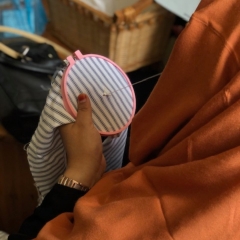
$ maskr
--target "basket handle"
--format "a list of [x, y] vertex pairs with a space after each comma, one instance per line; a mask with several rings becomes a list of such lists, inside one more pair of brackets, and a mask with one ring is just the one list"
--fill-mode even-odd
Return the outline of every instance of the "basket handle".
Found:
[[131, 6], [125, 8], [121, 10], [116, 11], [115, 14], [115, 20], [117, 24], [125, 22], [130, 23], [134, 21], [137, 15], [143, 11], [146, 8], [151, 5], [154, 1], [152, 0], [139, 0], [139, 1]]
[[[0, 32], [6, 32], [15, 34], [19, 35], [36, 42], [39, 43], [46, 43], [52, 45], [58, 53], [64, 56], [64, 57], [69, 55], [72, 53], [67, 50], [59, 45], [41, 36], [27, 32], [17, 29], [0, 25]], [[18, 58], [21, 54], [3, 44], [4, 43], [0, 43], [0, 50], [13, 58]]]

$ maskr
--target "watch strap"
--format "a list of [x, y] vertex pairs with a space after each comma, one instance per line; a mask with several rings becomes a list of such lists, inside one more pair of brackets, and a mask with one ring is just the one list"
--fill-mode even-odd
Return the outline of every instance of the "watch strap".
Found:
[[86, 186], [81, 183], [78, 182], [63, 175], [61, 175], [58, 181], [58, 184], [72, 188], [85, 192], [86, 192], [90, 190], [90, 188]]

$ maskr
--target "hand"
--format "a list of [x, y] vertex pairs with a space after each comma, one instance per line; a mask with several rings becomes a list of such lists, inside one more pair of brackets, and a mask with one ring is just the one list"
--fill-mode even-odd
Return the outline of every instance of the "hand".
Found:
[[95, 127], [92, 120], [92, 113], [90, 101], [86, 94], [80, 94], [78, 98], [78, 110], [76, 122], [59, 127], [60, 132], [67, 155], [67, 166], [66, 170], [64, 174], [65, 176], [81, 183], [86, 186], [91, 188], [101, 177], [106, 167], [106, 163], [102, 153], [102, 144], [101, 137], [99, 133]]

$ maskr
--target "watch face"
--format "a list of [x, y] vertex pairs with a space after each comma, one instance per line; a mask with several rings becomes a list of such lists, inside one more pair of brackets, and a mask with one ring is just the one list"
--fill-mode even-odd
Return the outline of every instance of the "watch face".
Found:
[[124, 72], [114, 63], [110, 60], [99, 55], [95, 55], [91, 54], [87, 55], [82, 55], [78, 50], [74, 55], [67, 58], [69, 64], [64, 73], [62, 84], [62, 95], [65, 108], [75, 119], [77, 115], [77, 98], [79, 94], [84, 93], [88, 95], [91, 101], [93, 121], [96, 127], [102, 135], [115, 135], [126, 129], [131, 122], [135, 112], [135, 107], [136, 103], [135, 99], [135, 95], [130, 81]]

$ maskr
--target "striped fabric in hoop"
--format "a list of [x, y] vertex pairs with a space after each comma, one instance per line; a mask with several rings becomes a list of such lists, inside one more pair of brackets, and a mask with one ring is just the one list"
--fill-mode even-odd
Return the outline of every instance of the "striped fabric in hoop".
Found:
[[[93, 113], [93, 120], [96, 127], [99, 131], [101, 135], [109, 136], [110, 135], [116, 135], [123, 131], [131, 122], [135, 112], [136, 103], [134, 91], [130, 81], [124, 72], [114, 63], [110, 60], [102, 56], [93, 54], [83, 55], [77, 50], [72, 58], [72, 56], [67, 57], [68, 66], [64, 73], [62, 85], [62, 93], [64, 105], [69, 114], [76, 118], [77, 112], [76, 110], [77, 106], [77, 96], [81, 93], [87, 93], [91, 101]], [[123, 89], [120, 91], [115, 91], [119, 89]]]
[[[110, 171], [121, 167], [125, 146], [128, 128], [134, 114], [135, 108], [135, 96], [130, 81], [122, 70], [115, 64], [103, 57], [96, 55], [85, 55], [84, 58], [78, 50], [73, 57], [68, 57], [67, 60], [70, 63], [68, 67], [57, 71], [53, 78], [51, 87], [37, 128], [27, 148], [27, 153], [30, 169], [36, 186], [39, 193], [39, 204], [57, 181], [59, 176], [65, 171], [66, 165], [66, 155], [60, 135], [58, 127], [75, 121], [77, 105], [77, 96], [82, 92], [86, 93], [90, 98], [93, 109], [93, 120], [99, 132], [107, 137], [103, 142], [103, 153], [105, 157], [107, 166], [105, 171]], [[111, 92], [124, 87], [124, 91], [120, 91], [116, 94]]]

